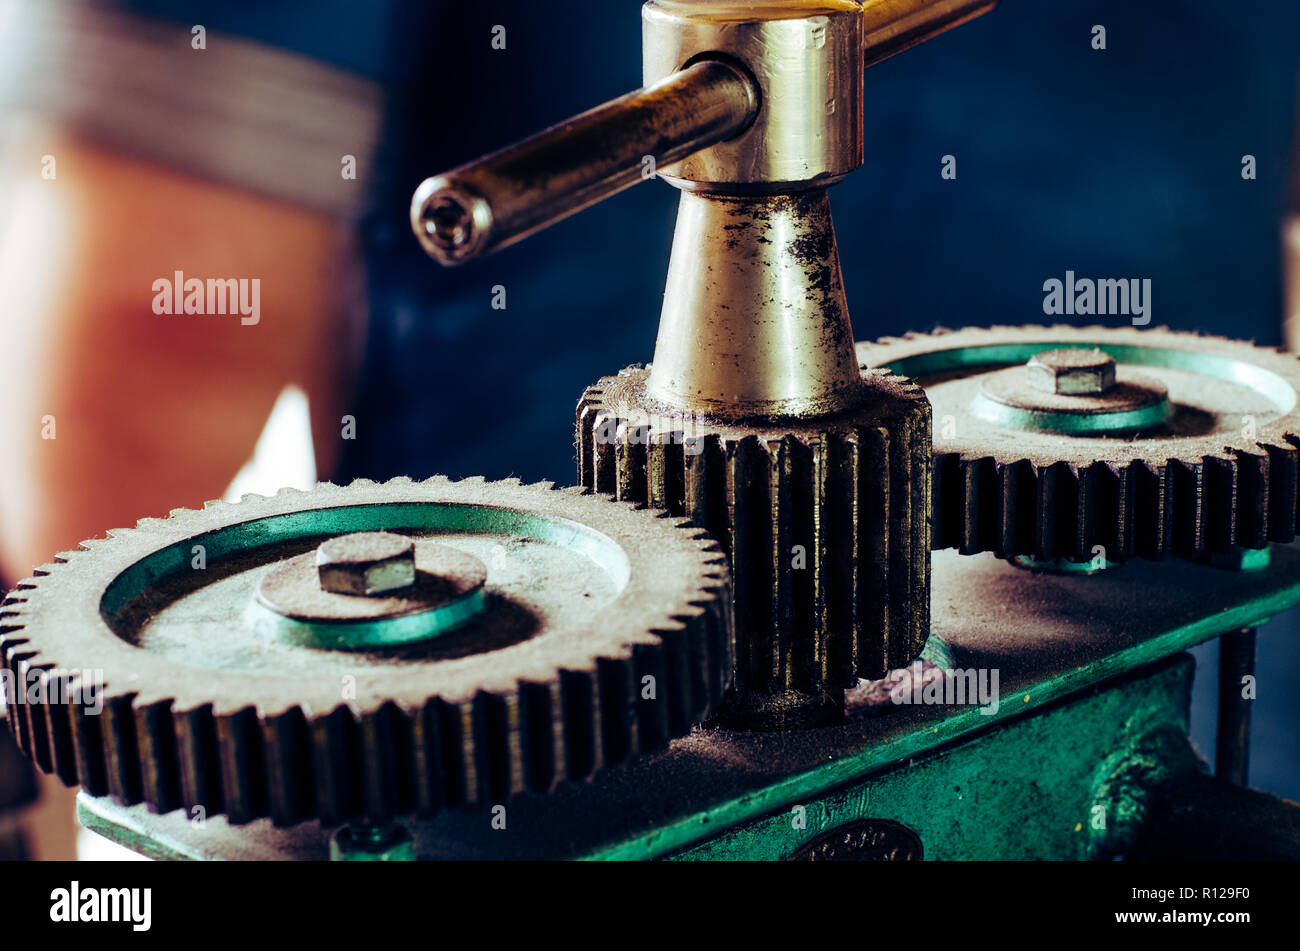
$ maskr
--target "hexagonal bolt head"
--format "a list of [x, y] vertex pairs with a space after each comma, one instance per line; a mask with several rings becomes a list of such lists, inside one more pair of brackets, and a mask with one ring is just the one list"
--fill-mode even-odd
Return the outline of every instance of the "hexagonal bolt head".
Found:
[[361, 532], [336, 537], [325, 542], [317, 548], [316, 560], [321, 588], [328, 592], [350, 595], [378, 595], [410, 587], [415, 581], [415, 544], [411, 538], [384, 532]]
[[1102, 395], [1116, 383], [1116, 364], [1113, 358], [1097, 349], [1068, 348], [1047, 351], [1033, 356], [1026, 365], [1030, 385], [1041, 391], [1061, 395]]

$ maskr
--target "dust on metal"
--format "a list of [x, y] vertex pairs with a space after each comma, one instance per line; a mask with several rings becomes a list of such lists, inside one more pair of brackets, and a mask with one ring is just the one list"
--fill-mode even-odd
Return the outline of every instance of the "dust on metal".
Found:
[[1116, 362], [1112, 357], [1098, 349], [1065, 348], [1046, 351], [1033, 356], [1027, 364], [1027, 374], [1030, 385], [1041, 391], [1063, 395], [1100, 395], [1114, 386], [1116, 378]]
[[333, 538], [320, 545], [316, 552], [316, 564], [322, 589], [335, 594], [370, 596], [408, 588], [416, 581], [415, 544], [411, 538], [387, 532], [359, 532]]

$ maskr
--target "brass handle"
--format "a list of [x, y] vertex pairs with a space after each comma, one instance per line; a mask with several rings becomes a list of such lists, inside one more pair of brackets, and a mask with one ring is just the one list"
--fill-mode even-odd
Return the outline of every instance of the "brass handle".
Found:
[[[753, 81], [741, 68], [721, 61], [703, 60], [649, 87], [619, 97], [511, 146], [422, 182], [413, 196], [411, 224], [424, 249], [442, 265], [455, 265], [508, 245], [652, 176], [658, 165], [667, 165], [745, 130], [757, 113], [760, 95]], [[655, 165], [644, 175], [643, 157], [652, 156]]]
[[990, 11], [999, 0], [867, 0], [864, 4], [864, 68], [874, 66], [880, 62]]
[[[677, 40], [701, 43], [687, 67], [506, 148], [421, 182], [412, 199], [411, 225], [425, 251], [442, 265], [456, 265], [502, 248], [757, 125], [745, 141], [765, 141], [770, 154], [784, 148], [785, 166], [810, 169], [804, 176], [780, 176], [755, 155], [723, 147], [709, 162], [742, 171], [748, 193], [783, 192], [832, 183], [861, 163], [861, 70], [990, 10], [998, 0], [865, 0], [859, 8], [844, 0], [792, 0], [752, 5], [723, 0], [653, 0], [645, 7], [666, 9], [674, 42], [657, 51], [669, 57], [662, 75], [680, 63]], [[755, 33], [743, 52], [773, 61], [756, 63], [725, 48], [729, 38], [740, 43], [744, 23], [773, 25], [771, 35]], [[800, 149], [820, 150], [834, 158], [833, 167], [800, 159]], [[781, 93], [769, 110], [761, 109], [762, 89], [772, 84]], [[832, 53], [827, 34], [839, 37], [841, 56]], [[823, 91], [840, 83], [843, 97]], [[789, 70], [791, 56], [803, 69]], [[761, 84], [749, 68], [767, 77]], [[725, 186], [727, 179], [704, 179]], [[808, 34], [792, 33], [795, 24]]]

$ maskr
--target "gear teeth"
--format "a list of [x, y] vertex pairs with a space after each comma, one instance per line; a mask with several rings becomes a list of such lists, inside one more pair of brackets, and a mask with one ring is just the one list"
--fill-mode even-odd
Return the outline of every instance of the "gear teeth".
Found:
[[[605, 377], [585, 393], [577, 408], [578, 476], [583, 488], [687, 518], [714, 538], [731, 565], [736, 641], [733, 652], [709, 661], [718, 668], [735, 658], [737, 695], [772, 694], [789, 691], [813, 695], [846, 687], [912, 661], [928, 634], [931, 469], [929, 405], [920, 389], [891, 376], [871, 375], [870, 381], [888, 395], [888, 410], [874, 409], [821, 430], [815, 423], [786, 433], [744, 435], [736, 430], [684, 433], [646, 422], [638, 395], [646, 373], [627, 369], [617, 377]], [[713, 687], [697, 684], [703, 698]]]
[[78, 783], [79, 773], [75, 746], [73, 720], [69, 704], [57, 701], [59, 696], [71, 696], [71, 692], [65, 693], [72, 685], [71, 675], [53, 670], [46, 670], [40, 674], [41, 703], [33, 709], [33, 719], [43, 717], [52, 771], [66, 786], [73, 786]]
[[[77, 782], [90, 796], [103, 796], [109, 793], [108, 768], [105, 753], [104, 721], [102, 716], [105, 699], [101, 691], [97, 701], [61, 704], [69, 716], [75, 763]], [[74, 677], [69, 680], [70, 689], [81, 691], [85, 686]], [[67, 696], [86, 696], [81, 692]], [[94, 685], [89, 685], [89, 690], [95, 690]], [[55, 709], [55, 705], [50, 705], [50, 710]]]
[[596, 678], [583, 671], [562, 670], [559, 679], [561, 699], [561, 717], [565, 725], [565, 762], [568, 779], [579, 779], [591, 774], [600, 767], [603, 748], [602, 724], [595, 712], [599, 707]]
[[[1270, 461], [1268, 451], [1235, 451], [1231, 460], [1215, 460], [1214, 464], [1221, 474], [1215, 477], [1222, 489], [1222, 466], [1226, 461], [1231, 464], [1234, 479], [1231, 516], [1233, 528], [1228, 546], [1235, 544], [1254, 549], [1265, 548], [1270, 540], [1271, 503], [1270, 480]], [[1222, 503], [1216, 501], [1215, 520], [1223, 518]], [[1224, 533], [1218, 530], [1213, 537], [1217, 544]], [[1214, 458], [1207, 456], [1207, 463]]]
[[1233, 458], [1203, 457], [1203, 473], [1204, 551], [1211, 553], [1225, 553], [1244, 534], [1242, 525], [1237, 518], [1238, 504], [1242, 489], [1242, 473], [1235, 453]]
[[[216, 716], [210, 704], [204, 704], [187, 710], [170, 712], [175, 721], [175, 740], [179, 766], [182, 803], [188, 810], [202, 809], [204, 814], [213, 815], [225, 811]], [[156, 724], [160, 732], [166, 728], [160, 717]], [[146, 724], [145, 719], [138, 714], [137, 724]], [[159, 788], [164, 780], [160, 776], [156, 781]], [[149, 786], [146, 772], [146, 791]], [[159, 735], [158, 743], [164, 742]]]
[[322, 825], [329, 827], [343, 823], [349, 817], [363, 815], [364, 797], [360, 764], [360, 733], [356, 719], [348, 707], [340, 706], [310, 724], [313, 775], [315, 780], [315, 806]]
[[418, 809], [422, 814], [431, 815], [446, 807], [466, 803], [469, 784], [467, 777], [463, 720], [459, 707], [434, 697], [426, 703], [415, 723], [414, 736]]
[[[1091, 460], [1075, 452], [1076, 459], [1056, 465], [1047, 446], [1018, 459], [964, 449], [973, 438], [950, 432], [936, 443], [933, 483], [935, 548], [955, 547], [964, 553], [991, 551], [1002, 557], [1027, 554], [1040, 559], [1090, 560], [1101, 550], [1109, 561], [1174, 556], [1193, 559], [1239, 546], [1259, 549], [1271, 542], [1290, 542], [1300, 530], [1299, 413], [1294, 409], [1262, 424], [1258, 443], [1214, 446], [1209, 438], [1192, 436], [1150, 441], [1152, 448], [1166, 454], [1147, 459], [1108, 458], [1105, 446]], [[1166, 327], [1147, 328], [1011, 326], [916, 333], [858, 345], [859, 360], [880, 370], [907, 360], [952, 350], [1013, 343], [1071, 344], [1107, 336], [1118, 344], [1172, 347], [1190, 353], [1211, 352], [1248, 362], [1253, 359], [1300, 391], [1300, 365], [1293, 353], [1218, 336], [1173, 332]], [[1057, 437], [1061, 456], [1068, 456], [1069, 437]]]
[[1205, 552], [1205, 537], [1206, 515], [1205, 507], [1206, 475], [1204, 463], [1179, 460], [1170, 460], [1166, 468], [1166, 483], [1168, 494], [1169, 551], [1176, 555], [1189, 558], [1199, 556]]
[[[700, 593], [667, 619], [657, 643], [630, 643], [606, 656], [592, 656], [592, 669], [560, 670], [554, 683], [521, 682], [513, 692], [481, 693], [457, 703], [435, 698], [407, 711], [391, 700], [355, 710], [342, 705], [319, 717], [300, 704], [279, 701], [253, 706], [229, 696], [186, 707], [171, 698], [176, 685], [145, 680], [125, 691], [101, 684], [102, 714], [90, 706], [50, 702], [11, 704], [8, 721], [21, 747], [45, 770], [96, 795], [109, 795], [126, 804], [146, 803], [161, 813], [183, 807], [194, 817], [225, 813], [236, 826], [265, 816], [284, 827], [318, 816], [326, 826], [359, 819], [380, 822], [414, 811], [427, 814], [452, 805], [502, 801], [523, 791], [545, 792], [564, 779], [584, 779], [597, 769], [661, 747], [715, 710], [731, 677], [730, 590], [722, 553], [713, 541], [680, 520], [673, 527], [688, 548], [700, 552]], [[0, 606], [0, 659], [13, 675], [5, 679], [7, 690], [30, 682], [47, 691], [75, 689], [75, 675], [58, 671], [30, 644], [29, 625], [46, 608], [33, 612], [27, 601], [53, 575], [85, 569], [65, 566], [114, 545], [133, 545], [177, 530], [168, 520], [141, 520], [148, 532], [127, 529], [90, 542], [20, 582]], [[547, 505], [547, 496], [571, 501], [589, 493], [584, 488], [559, 488], [553, 483], [488, 483], [478, 477], [465, 483], [513, 493], [514, 505]], [[219, 506], [222, 520], [247, 518], [241, 507], [282, 512], [283, 493]], [[338, 504], [348, 490], [323, 484], [313, 493], [293, 493], [316, 505]], [[183, 536], [202, 524], [202, 513], [181, 509], [172, 518], [184, 521]], [[655, 677], [655, 696], [641, 696], [646, 676]], [[354, 484], [349, 488], [374, 491], [384, 486]], [[444, 477], [434, 477], [434, 487], [454, 485]]]
[[13, 654], [15, 662], [13, 669], [16, 684], [28, 693], [28, 701], [19, 705], [16, 710], [19, 721], [19, 731], [20, 745], [27, 749], [35, 762], [46, 773], [55, 773], [55, 761], [50, 733], [44, 705], [30, 702], [31, 690], [44, 682], [48, 665], [41, 667], [35, 661], [35, 651]]
[[[262, 746], [265, 752], [266, 784], [266, 810], [275, 826], [287, 827], [317, 813], [309, 740], [310, 728], [302, 709], [295, 706], [275, 715], [258, 717]], [[383, 764], [378, 762], [375, 769], [382, 770]]]
[[[1157, 558], [1170, 553], [1191, 558], [1233, 538], [1235, 544], [1246, 544], [1249, 538], [1225, 513], [1234, 512], [1244, 491], [1238, 468], [1176, 463], [1153, 471], [1141, 461], [1122, 466], [1099, 461], [1079, 468], [1064, 462], [1040, 468], [1025, 459], [1001, 464], [989, 457], [965, 460], [953, 452], [935, 457], [935, 548], [955, 547], [965, 555], [988, 551], [1005, 558], [1023, 554], [1045, 562], [1061, 558], [1085, 562], [1099, 555], [1118, 562], [1133, 557]], [[1224, 525], [1211, 535], [1209, 525]]]
[[[189, 806], [191, 818], [195, 816], [194, 807], [206, 809], [213, 805], [207, 798], [186, 796], [186, 765], [183, 756], [194, 751], [185, 747], [188, 725], [174, 718], [171, 701], [141, 702], [139, 695], [129, 695], [125, 700], [127, 705], [120, 718], [119, 742], [111, 747], [114, 772], [125, 790], [123, 797], [129, 803], [145, 801], [162, 813], [181, 806]], [[190, 777], [191, 787], [197, 782], [197, 777]], [[204, 751], [214, 751], [214, 742]], [[118, 706], [111, 701], [110, 709]]]
[[106, 699], [102, 713], [101, 723], [104, 731], [103, 746], [105, 753], [105, 778], [109, 794], [125, 804], [131, 805], [141, 802], [143, 795], [139, 751], [133, 707], [134, 695]]
[[366, 780], [366, 814], [373, 821], [380, 821], [412, 812], [416, 806], [415, 777], [413, 767], [413, 728], [410, 716], [391, 701], [382, 705], [375, 711], [363, 715], [361, 722], [363, 765], [361, 771]]
[[517, 703], [520, 743], [520, 759], [521, 781], [523, 788], [534, 793], [547, 793], [558, 783], [563, 762], [562, 737], [555, 727], [557, 702], [554, 689], [550, 684], [534, 682], [520, 682]]
[[474, 768], [477, 788], [473, 790], [474, 801], [486, 803], [502, 802], [518, 791], [517, 778], [522, 771], [517, 748], [511, 750], [510, 736], [512, 715], [517, 722], [517, 707], [502, 696], [479, 692], [470, 704], [472, 725]]
[[1291, 542], [1300, 530], [1300, 491], [1297, 486], [1300, 481], [1300, 438], [1288, 435], [1284, 446], [1268, 444], [1264, 447], [1268, 455], [1268, 537], [1272, 542]]

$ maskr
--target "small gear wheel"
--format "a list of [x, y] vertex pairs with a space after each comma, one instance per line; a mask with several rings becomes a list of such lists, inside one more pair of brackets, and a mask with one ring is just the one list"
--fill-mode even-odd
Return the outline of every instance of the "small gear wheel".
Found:
[[1049, 326], [942, 329], [856, 345], [863, 364], [909, 375], [921, 384], [934, 407], [934, 547], [1076, 562], [1171, 555], [1190, 558], [1293, 540], [1297, 530], [1297, 456], [1300, 445], [1300, 362], [1295, 355], [1241, 341], [1159, 329]]
[[96, 795], [166, 810], [199, 807], [239, 824], [267, 816], [283, 827], [303, 820], [383, 822], [395, 816], [540, 791], [666, 744], [715, 709], [732, 670], [729, 582], [724, 556], [703, 531], [572, 488], [438, 478], [330, 485], [172, 513], [82, 544], [18, 585], [0, 607], [0, 641], [10, 722], [21, 746], [41, 768]]
[[735, 603], [737, 662], [734, 690], [723, 710], [726, 723], [752, 729], [786, 729], [834, 723], [843, 713], [843, 689], [907, 664], [919, 655], [929, 631], [930, 535], [930, 407], [919, 387], [882, 370], [863, 373], [863, 399], [850, 410], [809, 418], [749, 418], [734, 420], [697, 415], [687, 422], [670, 408], [659, 408], [647, 392], [648, 368], [631, 367], [588, 388], [576, 409], [579, 482], [592, 490], [687, 517], [719, 539], [731, 562]]

